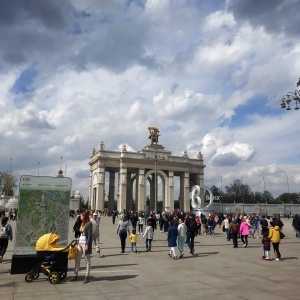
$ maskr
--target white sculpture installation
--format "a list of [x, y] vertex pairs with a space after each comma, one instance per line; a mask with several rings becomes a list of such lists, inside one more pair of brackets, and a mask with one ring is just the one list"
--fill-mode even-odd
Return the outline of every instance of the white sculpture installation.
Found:
[[204, 192], [207, 191], [208, 191], [210, 201], [207, 206], [202, 208], [201, 206], [202, 202], [202, 200], [200, 196], [200, 188], [198, 185], [194, 185], [192, 188], [192, 192], [191, 205], [193, 209], [209, 209], [213, 204], [214, 197], [213, 196], [212, 192], [208, 187], [204, 187]]

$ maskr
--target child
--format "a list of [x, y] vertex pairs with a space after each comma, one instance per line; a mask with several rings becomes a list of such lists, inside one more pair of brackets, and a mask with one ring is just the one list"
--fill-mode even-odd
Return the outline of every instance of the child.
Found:
[[137, 239], [136, 230], [134, 229], [132, 229], [132, 233], [128, 236], [130, 238], [131, 242], [131, 253], [135, 252], [136, 254], [137, 252], [137, 245], [136, 247]]
[[265, 233], [264, 231], [262, 241], [264, 252], [264, 257], [263, 255], [261, 259], [270, 260], [272, 260], [269, 255], [270, 255], [270, 242], [271, 242], [266, 231]]
[[146, 252], [151, 252], [151, 248], [153, 237], [153, 229], [152, 224], [151, 222], [147, 222], [147, 226], [143, 236], [143, 240], [146, 236]]

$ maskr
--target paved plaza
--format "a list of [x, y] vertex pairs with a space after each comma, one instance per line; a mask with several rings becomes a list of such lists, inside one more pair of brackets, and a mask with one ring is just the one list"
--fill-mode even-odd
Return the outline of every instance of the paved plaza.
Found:
[[[189, 256], [187, 247], [185, 244], [185, 258], [178, 260], [169, 259], [166, 234], [155, 231], [153, 246], [153, 252], [145, 252], [145, 243], [141, 236], [138, 236], [138, 254], [130, 253], [130, 242], [128, 238], [127, 243], [126, 254], [121, 254], [120, 243], [116, 230], [117, 225], [112, 225], [110, 217], [101, 217], [101, 252], [106, 256], [98, 259], [93, 251], [90, 283], [82, 284], [85, 272], [85, 263], [83, 259], [79, 282], [69, 282], [65, 280], [55, 285], [50, 284], [42, 273], [39, 279], [27, 284], [23, 274], [10, 275], [11, 257], [13, 253], [13, 243], [9, 244], [8, 250], [0, 267], [0, 284], [1, 298], [6, 300], [17, 299], [108, 299], [112, 300], [123, 299], [137, 300], [150, 299], [203, 299], [207, 297], [224, 300], [259, 299], [300, 299], [299, 279], [300, 265], [299, 257], [300, 239], [296, 239], [291, 226], [291, 220], [283, 219], [286, 237], [280, 245], [283, 261], [265, 261], [259, 260], [263, 253], [259, 239], [250, 239], [248, 248], [233, 249], [232, 242], [227, 241], [221, 228], [216, 227], [216, 234], [214, 238], [207, 236], [197, 236], [195, 246], [195, 256]], [[68, 279], [74, 269], [74, 261], [69, 261]], [[72, 240], [73, 235], [71, 231], [75, 220], [70, 218], [70, 228], [69, 239]], [[10, 221], [14, 230], [15, 226], [15, 221]]]

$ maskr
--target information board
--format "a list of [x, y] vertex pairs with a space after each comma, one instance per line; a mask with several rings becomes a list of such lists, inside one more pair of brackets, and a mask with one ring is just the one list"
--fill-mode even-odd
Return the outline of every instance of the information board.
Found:
[[70, 200], [71, 190], [71, 178], [57, 177], [33, 176], [23, 175], [20, 179], [18, 215], [16, 229], [14, 255], [34, 254], [36, 253], [35, 246], [38, 239], [43, 235], [50, 232], [57, 233], [61, 239], [59, 243], [60, 246], [67, 246], [68, 241]]

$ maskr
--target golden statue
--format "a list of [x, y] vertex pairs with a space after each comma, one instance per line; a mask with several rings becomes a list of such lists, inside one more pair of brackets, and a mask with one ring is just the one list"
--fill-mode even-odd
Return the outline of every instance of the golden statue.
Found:
[[158, 137], [161, 135], [157, 134], [160, 132], [159, 128], [155, 127], [148, 127], [149, 133], [150, 131], [149, 139], [151, 140], [151, 144], [155, 144], [153, 143], [157, 144], [158, 142]]

